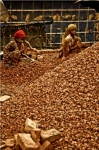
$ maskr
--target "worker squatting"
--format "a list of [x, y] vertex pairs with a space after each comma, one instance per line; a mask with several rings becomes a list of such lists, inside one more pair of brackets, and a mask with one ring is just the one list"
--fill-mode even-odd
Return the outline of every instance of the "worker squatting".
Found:
[[[11, 66], [16, 65], [20, 62], [20, 59], [23, 55], [24, 54], [30, 49], [32, 49], [32, 51], [39, 53], [37, 49], [36, 48], [32, 48], [31, 44], [27, 41], [26, 40], [26, 35], [24, 31], [22, 30], [17, 30], [19, 31], [15, 32], [14, 36], [14, 40], [9, 42], [4, 48], [4, 65], [7, 67]], [[59, 54], [59, 58], [63, 58], [67, 57], [70, 53], [75, 52], [77, 53], [81, 51], [81, 38], [77, 37], [76, 34], [77, 28], [75, 24], [70, 24], [65, 30], [65, 32], [63, 36], [62, 42]]]

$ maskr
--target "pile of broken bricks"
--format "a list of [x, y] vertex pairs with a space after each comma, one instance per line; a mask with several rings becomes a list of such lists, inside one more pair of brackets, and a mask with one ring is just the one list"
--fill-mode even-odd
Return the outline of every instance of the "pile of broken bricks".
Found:
[[5, 141], [2, 141], [2, 146], [1, 144], [0, 148], [3, 148], [5, 150], [53, 150], [53, 148], [52, 143], [55, 142], [55, 141], [60, 139], [61, 135], [59, 131], [55, 129], [43, 130], [39, 128], [38, 129], [38, 125], [37, 121], [34, 121], [28, 118], [27, 117], [25, 124], [24, 131], [25, 132], [21, 133], [14, 134], [14, 137], [10, 139], [6, 139]]

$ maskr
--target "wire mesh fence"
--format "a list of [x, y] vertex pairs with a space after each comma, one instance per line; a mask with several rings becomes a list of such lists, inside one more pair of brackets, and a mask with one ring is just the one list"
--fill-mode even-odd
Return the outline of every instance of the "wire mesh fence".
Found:
[[[75, 0], [69, 1], [50, 1], [21, 1], [10, 1], [4, 0], [4, 3], [9, 12], [9, 19], [8, 23], [6, 23], [2, 22], [1, 39], [1, 46], [4, 47], [4, 46], [11, 38], [16, 30], [16, 29], [20, 28], [20, 24], [25, 24], [24, 29], [26, 32], [28, 39], [33, 47], [37, 47], [40, 48], [45, 47], [45, 48], [49, 47], [53, 48], [56, 47], [60, 47], [63, 33], [64, 33], [66, 27], [71, 23], [73, 23], [77, 25], [77, 36], [80, 36], [83, 42], [92, 43], [93, 43], [98, 40], [99, 40], [99, 15], [94, 9], [87, 7], [82, 8], [79, 3], [75, 4], [74, 5]], [[49, 23], [47, 24], [44, 22], [48, 21]], [[31, 23], [36, 25], [31, 26]], [[18, 27], [12, 27], [12, 25], [16, 26]], [[30, 24], [28, 27], [26, 24]], [[37, 30], [36, 32], [36, 28], [37, 26]], [[39, 23], [43, 22], [42, 23], [42, 24]], [[22, 25], [21, 28], [23, 28]], [[35, 30], [32, 29], [35, 28]]]

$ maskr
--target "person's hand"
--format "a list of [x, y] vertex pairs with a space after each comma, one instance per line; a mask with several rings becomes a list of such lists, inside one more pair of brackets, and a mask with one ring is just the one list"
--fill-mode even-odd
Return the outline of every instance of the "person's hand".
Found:
[[36, 51], [38, 55], [39, 54], [39, 50], [35, 49], [37, 48], [32, 48], [32, 49], [35, 53]]
[[35, 51], [38, 49], [34, 48], [32, 49]]
[[80, 48], [81, 48], [81, 42], [79, 41], [77, 41], [77, 47]]
[[36, 48], [32, 48], [34, 52], [37, 52], [37, 49]]
[[26, 52], [28, 49], [27, 45], [26, 47], [25, 47], [19, 51], [22, 53]]
[[20, 50], [16, 50], [14, 51], [16, 54], [20, 53]]
[[41, 52], [38, 50], [36, 50], [37, 54], [39, 54]]
[[21, 55], [21, 54], [20, 50], [15, 50], [14, 53], [16, 57], [20, 57]]
[[65, 60], [67, 58], [64, 56], [63, 55], [62, 60]]

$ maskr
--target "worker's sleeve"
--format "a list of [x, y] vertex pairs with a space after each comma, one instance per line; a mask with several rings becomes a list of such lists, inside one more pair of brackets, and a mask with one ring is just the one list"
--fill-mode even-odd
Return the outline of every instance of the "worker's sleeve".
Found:
[[15, 42], [13, 41], [10, 42], [5, 46], [4, 51], [4, 55], [3, 56], [5, 64], [6, 63], [11, 63], [13, 59], [20, 56], [20, 51], [19, 51], [17, 46]]
[[16, 48], [16, 47], [13, 41], [10, 41], [4, 48], [4, 54], [7, 54], [13, 52]]

